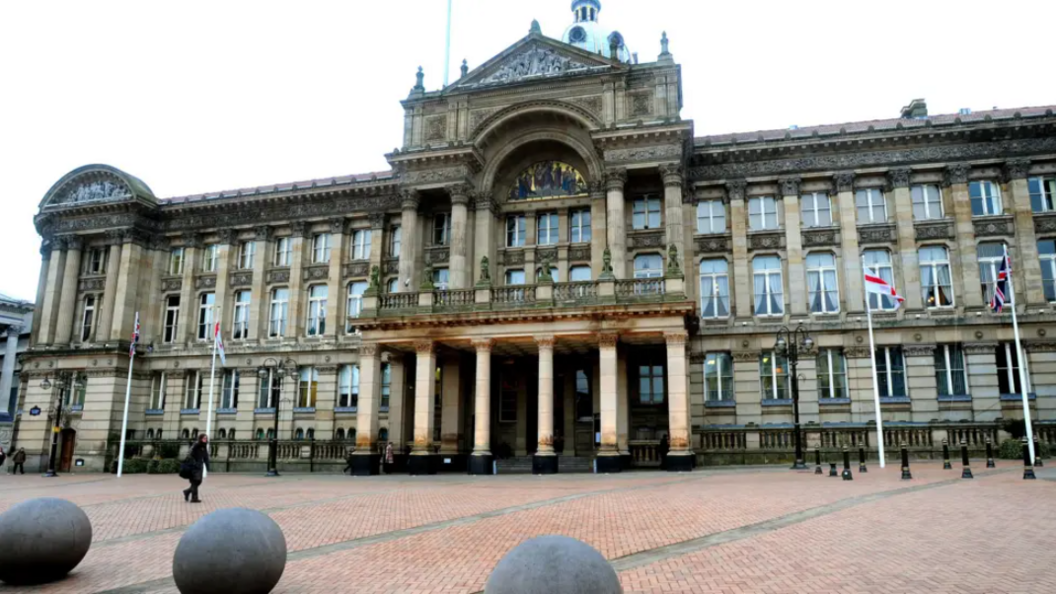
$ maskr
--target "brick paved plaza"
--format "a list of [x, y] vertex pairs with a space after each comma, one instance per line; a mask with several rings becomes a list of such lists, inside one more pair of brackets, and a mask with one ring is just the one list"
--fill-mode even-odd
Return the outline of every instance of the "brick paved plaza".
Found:
[[479, 592], [499, 558], [523, 540], [541, 534], [563, 534], [580, 539], [600, 550], [617, 568], [626, 592], [1056, 592], [1051, 535], [1056, 533], [1056, 471], [1039, 469], [1040, 481], [1022, 482], [1020, 466], [1001, 461], [995, 471], [975, 466], [975, 480], [960, 480], [960, 469], [943, 471], [938, 463], [914, 463], [912, 481], [901, 481], [897, 466], [855, 475], [853, 482], [774, 468], [720, 469], [681, 474], [646, 472], [616, 475], [376, 477], [372, 478], [290, 474], [274, 480], [255, 475], [211, 475], [203, 485], [203, 505], [185, 504], [179, 491], [186, 484], [173, 476], [66, 475], [49, 481], [37, 476], [0, 475], [0, 511], [27, 498], [61, 496], [83, 507], [93, 522], [94, 543], [86, 559], [65, 581], [29, 590], [0, 586], [0, 592], [176, 592], [171, 576], [172, 553], [184, 530], [199, 517], [218, 508], [242, 506], [267, 512], [284, 529], [290, 556], [277, 592]]

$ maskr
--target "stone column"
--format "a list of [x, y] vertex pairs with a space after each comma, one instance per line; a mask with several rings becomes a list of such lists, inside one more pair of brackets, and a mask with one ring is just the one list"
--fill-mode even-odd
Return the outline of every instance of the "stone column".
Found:
[[730, 206], [731, 235], [733, 258], [733, 295], [735, 318], [739, 320], [750, 320], [753, 314], [752, 303], [752, 284], [748, 254], [747, 225], [747, 218], [745, 206], [745, 196], [746, 182], [742, 180], [735, 180], [726, 183], [726, 190]]
[[270, 296], [267, 291], [266, 272], [269, 262], [270, 242], [273, 236], [273, 227], [265, 225], [255, 228], [255, 242], [253, 264], [253, 274], [251, 284], [251, 299], [249, 329], [249, 338], [262, 342], [266, 340], [269, 320], [269, 304]]
[[233, 342], [231, 338], [233, 319], [233, 291], [230, 290], [229, 281], [232, 268], [232, 260], [237, 252], [237, 233], [232, 229], [221, 229], [219, 233], [218, 256], [214, 294], [215, 298], [214, 323], [219, 320], [221, 336], [227, 336], [229, 341]]
[[[894, 205], [898, 242], [898, 249], [895, 259], [901, 272], [901, 287], [905, 287], [900, 293], [906, 300], [906, 311], [920, 311], [922, 307], [921, 285], [919, 261], [913, 217], [911, 196], [909, 186], [911, 171], [907, 169], [893, 169], [888, 172], [889, 185], [894, 195]], [[896, 275], [896, 288], [899, 280]]]
[[667, 346], [667, 369], [670, 449], [666, 465], [668, 471], [688, 471], [694, 468], [694, 455], [690, 447], [691, 439], [689, 408], [689, 398], [687, 378], [687, 366], [686, 345], [688, 334], [684, 331], [664, 333]]
[[618, 376], [617, 347], [618, 335], [614, 333], [602, 333], [598, 335], [600, 360], [600, 408], [601, 442], [596, 462], [597, 473], [621, 472], [622, 466], [618, 449], [618, 396], [617, 380]]
[[376, 266], [380, 268], [382, 266], [383, 258], [387, 257], [386, 250], [387, 248], [384, 235], [386, 217], [385, 213], [373, 213], [368, 216], [371, 229], [371, 238], [370, 267], [371, 271]]
[[617, 443], [624, 469], [630, 468], [632, 454], [629, 448], [629, 403], [627, 351], [619, 351], [617, 355]]
[[303, 270], [307, 256], [306, 252], [311, 252], [310, 239], [309, 245], [305, 246], [307, 230], [307, 223], [303, 221], [297, 221], [290, 224], [291, 231], [290, 246], [289, 299], [286, 330], [286, 338], [297, 340], [304, 335], [306, 312], [304, 306], [306, 300]]
[[121, 257], [122, 246], [120, 236], [116, 233], [106, 233], [110, 242], [104, 288], [104, 292], [97, 322], [93, 331], [93, 340], [108, 340], [112, 326]]
[[627, 178], [626, 170], [621, 168], [608, 171], [606, 175], [606, 190], [607, 194], [606, 207], [607, 243], [610, 251], [612, 268], [617, 279], [627, 278], [626, 231], [624, 208], [624, 188]]
[[960, 290], [960, 303], [968, 309], [981, 309], [983, 305], [980, 277], [968, 184], [970, 166], [964, 162], [947, 166], [945, 180], [947, 189], [951, 194], [956, 242], [958, 255], [957, 260], [961, 272], [962, 286]]
[[38, 329], [37, 340], [38, 344], [50, 344], [54, 341], [55, 333], [55, 324], [58, 311], [58, 305], [62, 295], [63, 275], [65, 260], [65, 239], [60, 237], [51, 240], [49, 245], [50, 257], [46, 258], [43, 265], [47, 267], [44, 281], [44, 292], [41, 311], [37, 315], [40, 320], [34, 320]]
[[472, 287], [474, 280], [472, 276], [473, 265], [470, 261], [470, 246], [472, 225], [469, 220], [468, 204], [471, 188], [467, 185], [458, 185], [450, 188], [450, 196], [452, 205], [451, 218], [450, 256], [449, 265], [450, 285], [452, 289], [466, 289]]
[[925, 422], [939, 417], [936, 371], [934, 363], [935, 344], [919, 344], [915, 343], [904, 345], [904, 351], [906, 362], [906, 384], [911, 400], [911, 411], [910, 421]]
[[[685, 253], [682, 194], [683, 194], [683, 185], [682, 166], [676, 162], [659, 166], [664, 188], [666, 241], [667, 245], [676, 244], [680, 254]], [[679, 266], [684, 267], [684, 262], [678, 262]]]
[[359, 353], [360, 376], [358, 404], [356, 422], [356, 449], [354, 453], [352, 471], [357, 476], [377, 475], [379, 471], [380, 456], [377, 445], [378, 436], [381, 374], [380, 360], [377, 344], [365, 343], [360, 346]]
[[388, 416], [389, 441], [393, 442], [395, 459], [402, 465], [405, 443], [405, 417], [407, 408], [405, 403], [406, 393], [405, 383], [406, 379], [404, 357], [399, 353], [391, 353], [389, 362], [390, 370], [390, 396]]
[[554, 448], [554, 390], [554, 364], [553, 360], [555, 339], [552, 335], [535, 336], [535, 341], [538, 347], [538, 429], [537, 451], [533, 457], [533, 474], [554, 474], [558, 472], [558, 460]]
[[414, 425], [414, 443], [409, 465], [409, 472], [414, 475], [435, 474], [437, 470], [433, 445], [436, 358], [435, 347], [433, 341], [423, 340], [415, 343], [417, 353]]
[[456, 354], [451, 356], [446, 356], [441, 364], [443, 370], [441, 374], [442, 382], [441, 399], [441, 438], [440, 451], [441, 457], [454, 460], [461, 454], [460, 447], [460, 437], [463, 428], [462, 403], [462, 388], [461, 365], [460, 357]]
[[489, 271], [494, 283], [498, 269], [496, 258], [498, 241], [496, 235], [496, 225], [497, 205], [488, 197], [477, 194], [474, 206], [475, 213], [473, 223], [475, 228], [473, 234], [474, 246], [473, 255], [474, 259], [470, 278], [474, 283], [480, 280], [479, 273], [479, 268], [482, 258], [486, 256], [489, 261]]
[[34, 310], [36, 313], [30, 330], [31, 334], [31, 342], [36, 345], [40, 340], [40, 322], [39, 318], [44, 310], [44, 302], [45, 286], [47, 282], [47, 274], [50, 262], [51, 250], [50, 240], [43, 240], [40, 247], [39, 252], [41, 256], [41, 265], [38, 272], [38, 283], [34, 303]]
[[784, 222], [786, 238], [786, 248], [788, 272], [788, 298], [791, 306], [790, 311], [793, 316], [802, 316], [808, 314], [807, 300], [807, 287], [802, 244], [800, 207], [799, 198], [800, 176], [791, 176], [779, 179], [779, 184], [783, 198], [784, 210]]
[[328, 276], [328, 289], [326, 315], [326, 326], [324, 330], [324, 337], [335, 337], [346, 332], [348, 312], [344, 310], [347, 299], [347, 288], [343, 281], [342, 269], [345, 262], [349, 243], [348, 236], [348, 225], [343, 216], [330, 220], [331, 246], [331, 251]]
[[1014, 216], [1015, 235], [1016, 239], [1015, 244], [1018, 254], [1017, 262], [1013, 262], [1013, 281], [1018, 278], [1020, 282], [1014, 285], [1014, 297], [1024, 294], [1019, 303], [1036, 304], [1041, 305], [1046, 303], [1042, 282], [1040, 263], [1027, 178], [1030, 167], [1030, 161], [1025, 159], [1009, 160], [1005, 166], [1006, 176], [1008, 180], [1007, 186], [1011, 195], [1005, 202], [1006, 212], [1011, 212]]
[[469, 473], [475, 475], [493, 475], [493, 457], [490, 451], [491, 389], [491, 353], [494, 342], [491, 338], [472, 341], [476, 352], [476, 369], [474, 447], [469, 462]]
[[591, 181], [590, 186], [591, 240], [591, 261], [592, 279], [598, 279], [602, 273], [604, 252], [607, 247], [607, 209], [605, 185], [604, 181]]
[[[145, 250], [143, 246], [144, 236], [130, 229], [123, 237], [120, 267], [115, 294], [115, 304], [110, 335], [111, 340], [129, 340], [133, 331], [136, 313], [140, 305], [140, 295], [147, 295], [147, 289], [141, 281], [141, 274], [149, 265], [149, 258], [145, 257]], [[145, 321], [141, 313], [141, 325]]]
[[416, 260], [417, 256], [417, 246], [419, 242], [418, 215], [419, 197], [417, 192], [413, 190], [407, 190], [402, 193], [401, 246], [399, 261], [399, 292], [416, 292], [421, 279], [417, 278]]
[[[14, 371], [17, 355], [17, 348], [22, 327], [17, 324], [9, 325], [5, 334], [6, 339], [5, 344], [4, 357], [2, 369], [0, 369], [0, 402], [0, 411], [5, 411], [11, 390], [14, 375]], [[11, 411], [13, 415], [15, 411]]]
[[80, 261], [83, 242], [82, 238], [78, 236], [69, 236], [66, 240], [66, 256], [64, 264], [62, 285], [63, 290], [59, 299], [54, 343], [62, 345], [70, 344], [74, 318], [77, 307], [77, 286], [80, 269]]
[[837, 192], [837, 199], [840, 216], [841, 251], [843, 262], [843, 295], [844, 310], [852, 313], [864, 311], [864, 301], [863, 274], [856, 220], [856, 206], [853, 183], [854, 179], [854, 172], [840, 172], [833, 177], [833, 185]]
[[[194, 284], [196, 257], [203, 245], [202, 238], [199, 234], [191, 234], [184, 238], [183, 268], [182, 272], [180, 298], [179, 325], [178, 329], [179, 341], [185, 344], [193, 343], [196, 335], [197, 313], [196, 292]], [[111, 335], [111, 339], [117, 339], [116, 330], [116, 325], [115, 330]], [[167, 270], [170, 264], [166, 263]]]

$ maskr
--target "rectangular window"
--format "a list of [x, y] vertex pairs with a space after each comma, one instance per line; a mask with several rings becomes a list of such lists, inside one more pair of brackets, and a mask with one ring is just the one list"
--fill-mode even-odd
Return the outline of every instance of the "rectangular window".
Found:
[[202, 268], [203, 272], [216, 272], [219, 260], [219, 245], [216, 244], [205, 245], [202, 263]]
[[947, 307], [954, 305], [954, 296], [952, 285], [951, 269], [947, 249], [941, 246], [931, 246], [929, 247], [921, 247], [918, 252], [921, 272], [922, 298], [927, 307]]
[[387, 363], [382, 363], [381, 368], [381, 393], [380, 410], [385, 411], [390, 407], [391, 388], [391, 366]]
[[223, 375], [222, 384], [220, 409], [235, 409], [238, 405], [239, 383], [239, 371], [236, 369], [225, 370]]
[[81, 342], [86, 342], [91, 339], [95, 313], [96, 299], [95, 295], [86, 295], [84, 299], [82, 320], [81, 337]]
[[757, 256], [753, 261], [753, 281], [755, 301], [755, 315], [783, 315], [783, 295], [781, 261], [778, 256]]
[[449, 245], [450, 241], [451, 223], [451, 218], [449, 213], [439, 213], [434, 215], [433, 224], [433, 245], [438, 246], [444, 246]]
[[259, 379], [258, 408], [265, 409], [274, 408], [280, 394], [282, 380], [277, 373], [275, 367], [267, 369], [264, 377]]
[[499, 420], [503, 423], [513, 423], [517, 422], [517, 413], [518, 393], [515, 380], [509, 376], [513, 374], [503, 373], [500, 382], [500, 401]]
[[343, 408], [353, 408], [358, 406], [359, 378], [360, 373], [358, 365], [343, 365], [340, 370], [338, 392], [338, 407]]
[[328, 286], [323, 284], [319, 284], [309, 287], [308, 292], [308, 300], [307, 325], [306, 330], [307, 336], [322, 336], [325, 332], [326, 316], [326, 312], [328, 292]]
[[557, 213], [545, 213], [537, 216], [536, 223], [536, 245], [550, 245], [558, 243], [559, 227], [559, 218]]
[[[997, 273], [1000, 267], [1005, 251], [1005, 245], [1001, 243], [982, 243], [977, 246], [977, 259], [980, 270], [981, 291], [984, 303], [989, 304], [993, 296], [996, 285]], [[1005, 304], [1012, 302], [1006, 293], [1005, 298]]]
[[903, 351], [901, 345], [891, 347], [878, 347], [874, 353], [880, 397], [908, 397], [906, 379], [906, 366]]
[[180, 247], [176, 248], [173, 248], [170, 253], [169, 266], [169, 275], [179, 275], [183, 273], [184, 252], [184, 248]]
[[285, 335], [289, 302], [289, 290], [286, 288], [277, 288], [272, 290], [271, 295], [271, 301], [269, 311], [269, 337], [280, 337]]
[[660, 198], [653, 196], [644, 196], [634, 200], [632, 210], [632, 225], [633, 229], [658, 229], [661, 225], [661, 213]]
[[275, 240], [275, 252], [274, 265], [278, 267], [286, 267], [290, 266], [292, 249], [292, 239], [289, 237], [280, 237]]
[[525, 216], [520, 215], [507, 216], [506, 223], [506, 247], [522, 247], [525, 245], [526, 223]]
[[764, 230], [773, 230], [778, 229], [778, 224], [777, 203], [773, 196], [762, 196], [749, 198], [749, 230], [755, 231]]
[[298, 395], [297, 408], [314, 408], [316, 401], [317, 391], [319, 376], [318, 371], [313, 367], [302, 367], [299, 372], [298, 381]]
[[247, 290], [235, 291], [234, 298], [234, 311], [232, 333], [232, 340], [243, 340], [249, 338], [249, 326], [251, 303], [251, 292]]
[[587, 208], [582, 210], [574, 210], [571, 212], [570, 225], [570, 241], [573, 243], [589, 243], [591, 240], [591, 213]]
[[1049, 239], [1038, 241], [1038, 248], [1040, 260], [1044, 294], [1047, 301], [1052, 302], [1056, 301], [1056, 241]]
[[830, 253], [811, 253], [806, 257], [808, 292], [808, 302], [812, 313], [835, 313], [839, 311], [839, 296], [835, 256]]
[[569, 270], [569, 282], [587, 282], [592, 280], [592, 274], [590, 266], [572, 266]]
[[858, 224], [884, 223], [888, 220], [886, 204], [886, 199], [882, 190], [874, 188], [856, 190], [856, 201], [858, 220]]
[[713, 234], [724, 233], [726, 230], [726, 216], [724, 204], [719, 200], [707, 200], [698, 202], [697, 207], [697, 234]]
[[664, 366], [658, 364], [648, 363], [638, 365], [639, 401], [643, 404], [663, 404], [665, 394], [664, 387]]
[[[1022, 385], [1020, 375], [1020, 362], [1015, 343], [1005, 343], [998, 344], [995, 350], [997, 369], [999, 394], [1022, 394]], [[1032, 389], [1028, 366], [1026, 375], [1027, 388], [1028, 392]]]
[[352, 260], [369, 260], [371, 255], [371, 239], [372, 231], [368, 229], [362, 229], [353, 231], [351, 238], [351, 244]]
[[963, 351], [961, 345], [939, 345], [934, 352], [934, 361], [938, 391], [938, 396], [962, 396], [968, 394], [966, 369]]
[[[349, 284], [347, 296], [346, 310], [348, 318], [359, 318], [362, 308], [362, 296], [368, 286], [367, 281], [357, 281]], [[346, 332], [353, 332], [352, 324], [346, 325]]]
[[188, 372], [185, 378], [186, 385], [184, 405], [183, 408], [192, 410], [199, 409], [200, 407], [203, 379], [203, 374], [199, 371]]
[[180, 295], [171, 295], [166, 298], [164, 325], [163, 342], [170, 344], [178, 341], [178, 332], [180, 308]]
[[705, 318], [723, 318], [729, 316], [729, 289], [728, 262], [723, 259], [701, 260], [700, 269], [701, 315]]
[[1032, 208], [1033, 212], [1050, 212], [1056, 209], [1056, 177], [1033, 177], [1028, 179], [1028, 189], [1030, 196]]
[[72, 406], [74, 410], [82, 410], [86, 399], [86, 394], [88, 378], [83, 376], [80, 382], [74, 384], [73, 389], [66, 392], [66, 404]]
[[911, 196], [912, 200], [913, 216], [915, 220], [919, 220], [938, 219], [944, 216], [940, 189], [937, 185], [929, 184], [915, 185], [911, 187]]
[[317, 264], [330, 262], [330, 234], [326, 233], [320, 233], [314, 235], [312, 239], [312, 262]]
[[447, 290], [449, 287], [449, 268], [434, 268], [432, 274], [432, 281], [435, 288], [439, 290]]
[[732, 359], [730, 353], [710, 353], [705, 356], [704, 367], [704, 382], [707, 401], [733, 401], [734, 397], [733, 370]]
[[253, 267], [253, 263], [255, 252], [255, 241], [244, 241], [239, 244], [238, 265], [239, 269], [244, 270], [251, 270]]
[[91, 248], [82, 256], [82, 274], [97, 275], [105, 274], [107, 265], [108, 254], [108, 250], [104, 248]]
[[152, 373], [151, 380], [150, 404], [149, 408], [153, 410], [162, 410], [165, 406], [165, 389], [166, 373]]
[[635, 257], [634, 262], [634, 278], [638, 279], [645, 278], [662, 278], [664, 273], [663, 266], [663, 259], [661, 255], [657, 254], [642, 254]]
[[400, 256], [402, 241], [402, 231], [400, 226], [391, 226], [389, 232], [389, 256], [393, 258], [397, 258]]
[[760, 374], [762, 398], [766, 400], [781, 400], [790, 399], [790, 394], [788, 390], [789, 374], [787, 360], [781, 356], [777, 356], [772, 352], [763, 352], [760, 358]]
[[842, 352], [837, 349], [821, 349], [818, 354], [816, 360], [819, 399], [848, 398], [846, 366]]
[[593, 404], [592, 391], [590, 377], [590, 371], [586, 369], [577, 369], [575, 375], [575, 418], [579, 421], [593, 421]]
[[[890, 251], [885, 250], [867, 250], [863, 252], [866, 268], [872, 273], [877, 275], [891, 286], [895, 286], [893, 275], [893, 270]], [[875, 293], [867, 293], [868, 303], [869, 308], [874, 311], [894, 310], [897, 306], [897, 302], [892, 296]]]
[[802, 223], [804, 227], [828, 227], [832, 225], [832, 218], [830, 198], [828, 194], [816, 192], [802, 195], [800, 200], [801, 216]]
[[203, 293], [199, 299], [198, 329], [197, 340], [212, 340], [214, 327], [213, 329], [215, 306], [215, 293]]
[[524, 285], [526, 282], [525, 272], [522, 270], [507, 270], [505, 276], [505, 285]]
[[1000, 187], [996, 184], [990, 181], [972, 181], [969, 185], [969, 192], [972, 212], [973, 216], [986, 216], [1003, 214]]

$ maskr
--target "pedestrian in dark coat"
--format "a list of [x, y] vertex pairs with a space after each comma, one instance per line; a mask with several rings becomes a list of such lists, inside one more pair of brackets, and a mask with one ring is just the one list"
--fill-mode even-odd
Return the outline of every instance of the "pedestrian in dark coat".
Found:
[[200, 503], [200, 501], [198, 489], [203, 480], [203, 471], [208, 469], [209, 463], [209, 455], [208, 438], [206, 434], [201, 434], [198, 438], [197, 442], [193, 445], [189, 457], [194, 461], [194, 468], [189, 479], [190, 487], [183, 492], [186, 501], [193, 503]]
[[24, 465], [26, 458], [26, 454], [23, 448], [20, 447], [17, 452], [13, 455], [12, 459], [13, 461], [12, 474], [15, 474], [16, 471], [23, 475], [24, 475]]

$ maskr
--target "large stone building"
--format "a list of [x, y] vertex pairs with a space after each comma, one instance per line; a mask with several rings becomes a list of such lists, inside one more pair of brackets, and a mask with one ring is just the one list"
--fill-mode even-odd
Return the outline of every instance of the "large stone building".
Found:
[[0, 446], [7, 452], [12, 444], [17, 407], [20, 379], [20, 369], [18, 357], [29, 347], [33, 312], [33, 303], [24, 301], [0, 294], [0, 339], [0, 385]]
[[[916, 99], [894, 119], [702, 137], [682, 117], [681, 71], [663, 36], [656, 61], [639, 60], [619, 33], [601, 28], [598, 0], [575, 0], [574, 21], [560, 40], [544, 36], [535, 22], [527, 36], [441, 90], [427, 91], [421, 71], [406, 100], [403, 146], [386, 155], [391, 171], [162, 199], [141, 180], [113, 167], [92, 164], [63, 176], [43, 198], [35, 223], [43, 239], [37, 324], [21, 378], [24, 410], [66, 400], [61, 466], [75, 458], [98, 470], [113, 452], [120, 428], [134, 319], [139, 311], [142, 334], [131, 383], [130, 438], [151, 441], [190, 438], [207, 427], [212, 324], [220, 319], [229, 364], [217, 373], [213, 435], [220, 459], [260, 462], [276, 425], [284, 459], [341, 459], [349, 444], [358, 473], [375, 471], [380, 443], [393, 442], [412, 473], [448, 467], [489, 474], [493, 458], [532, 457], [537, 473], [572, 468], [593, 458], [599, 471], [654, 464], [667, 437], [666, 467], [788, 458], [795, 413], [788, 360], [773, 350], [779, 329], [803, 325], [816, 347], [798, 358], [799, 409], [808, 446], [877, 445], [863, 282], [863, 259], [906, 296], [903, 308], [874, 295], [877, 372], [887, 439], [928, 452], [946, 438], [977, 443], [1000, 434], [999, 420], [1023, 417], [1009, 309], [995, 315], [986, 306], [1002, 248], [1011, 254], [1034, 416], [1046, 440], [1056, 415], [1056, 326], [1056, 119], [1051, 108], [1028, 108], [934, 116]], [[47, 415], [23, 416], [17, 441], [44, 463], [51, 431]]]

